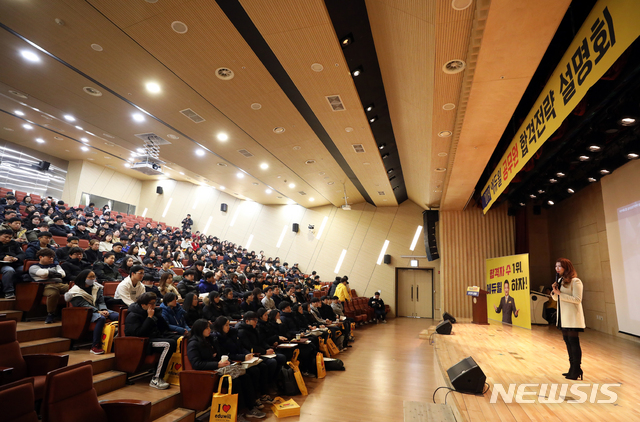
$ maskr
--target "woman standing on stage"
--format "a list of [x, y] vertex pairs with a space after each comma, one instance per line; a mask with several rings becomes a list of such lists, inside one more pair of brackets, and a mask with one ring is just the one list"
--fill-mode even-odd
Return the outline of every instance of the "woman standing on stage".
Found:
[[569, 372], [564, 374], [566, 378], [574, 380], [583, 378], [583, 372], [580, 366], [582, 354], [579, 338], [579, 332], [584, 332], [585, 325], [585, 321], [582, 304], [583, 285], [577, 274], [573, 265], [568, 259], [563, 258], [559, 258], [555, 265], [555, 269], [558, 276], [558, 281], [553, 284], [552, 298], [558, 302], [557, 311], [557, 327], [562, 330], [563, 337], [569, 354], [570, 368]]

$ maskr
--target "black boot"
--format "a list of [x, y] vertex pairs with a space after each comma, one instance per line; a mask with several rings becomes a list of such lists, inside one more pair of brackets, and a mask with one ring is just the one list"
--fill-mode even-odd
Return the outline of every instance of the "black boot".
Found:
[[583, 372], [581, 368], [581, 358], [582, 354], [581, 352], [581, 348], [578, 335], [574, 337], [569, 337], [569, 342], [571, 345], [571, 350], [572, 360], [571, 367], [569, 373], [565, 378], [573, 380], [577, 380], [578, 378], [583, 379]]
[[[573, 365], [573, 360], [571, 346], [568, 335], [563, 335], [563, 339], [566, 345], [569, 358], [570, 366], [572, 369]], [[561, 374], [566, 377], [571, 371], [571, 369], [568, 372]]]

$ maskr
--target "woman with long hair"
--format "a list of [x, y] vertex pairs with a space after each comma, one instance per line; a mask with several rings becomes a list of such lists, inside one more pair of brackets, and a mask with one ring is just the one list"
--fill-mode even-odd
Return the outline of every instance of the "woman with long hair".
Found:
[[129, 256], [125, 256], [119, 268], [118, 269], [119, 273], [121, 274], [123, 279], [129, 276], [132, 268], [134, 264], [134, 260], [133, 257]]
[[102, 252], [99, 251], [99, 247], [100, 241], [97, 239], [91, 239], [89, 242], [89, 247], [85, 251], [85, 255], [87, 262], [92, 264], [98, 261], [102, 260]]
[[106, 233], [102, 239], [101, 239], [99, 247], [99, 251], [104, 252], [108, 252], [112, 250], [113, 246], [113, 235], [110, 233]]
[[161, 277], [159, 283], [158, 288], [163, 296], [170, 292], [175, 293], [179, 301], [183, 300], [180, 294], [174, 285], [173, 275], [170, 273], [164, 273]]
[[191, 326], [198, 319], [202, 318], [202, 309], [199, 303], [199, 296], [192, 292], [186, 295], [184, 299], [185, 299], [182, 305], [183, 308], [186, 313], [186, 320], [188, 325]]
[[552, 298], [557, 302], [557, 327], [562, 330], [563, 338], [567, 347], [570, 364], [569, 372], [563, 374], [568, 379], [574, 380], [583, 378], [583, 373], [581, 366], [582, 352], [579, 339], [579, 332], [583, 332], [586, 326], [582, 304], [583, 288], [583, 282], [577, 277], [577, 273], [571, 261], [565, 258], [558, 258], [555, 267], [556, 272], [558, 276], [557, 280], [553, 285]]

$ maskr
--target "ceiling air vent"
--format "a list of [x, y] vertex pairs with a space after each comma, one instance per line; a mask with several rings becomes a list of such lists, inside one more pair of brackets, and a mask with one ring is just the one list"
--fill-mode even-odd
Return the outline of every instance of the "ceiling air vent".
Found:
[[346, 110], [341, 99], [339, 95], [334, 95], [330, 96], [325, 97], [329, 103], [333, 111], [342, 111]]
[[170, 145], [171, 143], [158, 135], [154, 133], [144, 133], [140, 134], [135, 134], [136, 137], [146, 142], [152, 142], [157, 145]]
[[191, 109], [189, 108], [180, 111], [182, 114], [191, 120], [196, 123], [200, 123], [206, 120]]
[[365, 150], [363, 145], [361, 144], [353, 144], [352, 146], [355, 152], [358, 153], [365, 153]]
[[306, 192], [302, 191], [297, 192], [301, 195], [306, 195]]
[[239, 149], [241, 150], [236, 150], [245, 157], [248, 158], [255, 156], [247, 150], [245, 149]]
[[378, 191], [378, 195], [383, 196], [385, 195], [385, 192], [383, 191]]

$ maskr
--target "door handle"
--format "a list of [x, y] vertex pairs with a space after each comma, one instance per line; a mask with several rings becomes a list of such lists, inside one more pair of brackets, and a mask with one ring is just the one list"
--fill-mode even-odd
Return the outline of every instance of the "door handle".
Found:
[[411, 299], [413, 302], [413, 286], [411, 286]]
[[416, 301], [419, 301], [419, 286], [416, 286]]

